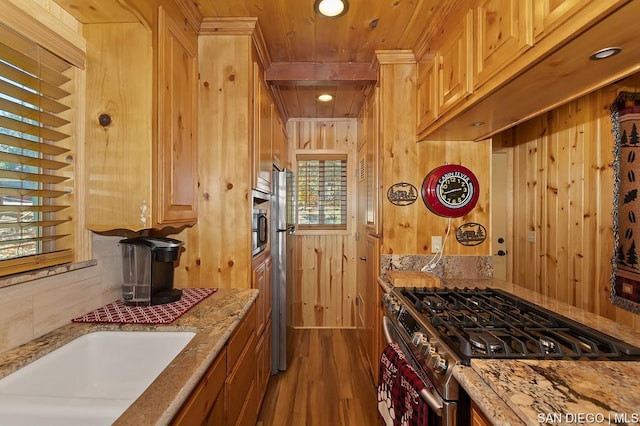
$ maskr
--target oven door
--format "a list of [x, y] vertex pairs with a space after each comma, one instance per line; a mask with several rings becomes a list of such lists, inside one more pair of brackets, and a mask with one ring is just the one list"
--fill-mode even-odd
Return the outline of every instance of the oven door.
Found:
[[[465, 416], [458, 416], [459, 407], [458, 403], [454, 401], [446, 401], [439, 395], [435, 387], [431, 386], [431, 390], [422, 390], [421, 395], [428, 405], [430, 409], [430, 414], [429, 425], [441, 425], [454, 426], [464, 423], [459, 423]], [[398, 331], [393, 323], [388, 317], [384, 316], [382, 323], [384, 336], [387, 344], [393, 342], [397, 343], [406, 357], [419, 375], [426, 384], [430, 384], [429, 380], [424, 373], [422, 368], [414, 359], [407, 343]]]

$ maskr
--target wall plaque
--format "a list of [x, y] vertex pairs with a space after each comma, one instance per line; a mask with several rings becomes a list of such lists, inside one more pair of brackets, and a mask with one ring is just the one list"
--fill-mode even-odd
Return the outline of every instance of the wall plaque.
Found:
[[456, 238], [459, 243], [465, 246], [474, 246], [478, 245], [482, 243], [486, 240], [487, 233], [486, 228], [482, 225], [478, 223], [466, 223], [458, 227], [456, 231]]
[[412, 204], [416, 201], [418, 197], [418, 193], [417, 188], [413, 185], [409, 183], [402, 182], [394, 184], [388, 189], [387, 194], [387, 198], [392, 204], [400, 206], [406, 206]]

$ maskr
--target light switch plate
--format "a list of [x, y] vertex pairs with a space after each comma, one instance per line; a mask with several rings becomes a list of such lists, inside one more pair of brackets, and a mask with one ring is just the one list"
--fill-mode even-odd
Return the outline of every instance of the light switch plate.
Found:
[[534, 243], [536, 242], [536, 235], [535, 231], [528, 231], [527, 234], [527, 242]]

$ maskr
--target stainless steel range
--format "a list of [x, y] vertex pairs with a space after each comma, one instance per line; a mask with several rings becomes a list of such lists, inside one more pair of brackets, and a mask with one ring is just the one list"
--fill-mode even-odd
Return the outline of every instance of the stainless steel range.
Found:
[[623, 360], [640, 359], [640, 349], [499, 289], [459, 288], [411, 288], [394, 288], [383, 297], [385, 317], [383, 323], [386, 339], [397, 342], [425, 382], [433, 386], [432, 390], [422, 395], [429, 405], [435, 417], [435, 423], [448, 425], [465, 424], [468, 420], [468, 399], [452, 376], [452, 367], [457, 364], [469, 365], [471, 358], [610, 360]]

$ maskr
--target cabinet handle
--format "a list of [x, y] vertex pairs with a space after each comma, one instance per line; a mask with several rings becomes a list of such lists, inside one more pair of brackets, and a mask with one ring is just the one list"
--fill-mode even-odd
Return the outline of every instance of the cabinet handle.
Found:
[[359, 258], [361, 261], [366, 261], [367, 259], [367, 258], [363, 256]]

